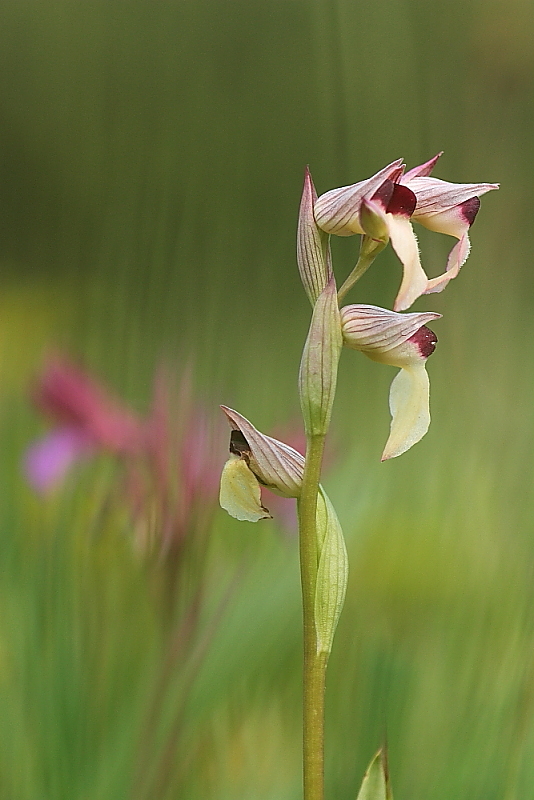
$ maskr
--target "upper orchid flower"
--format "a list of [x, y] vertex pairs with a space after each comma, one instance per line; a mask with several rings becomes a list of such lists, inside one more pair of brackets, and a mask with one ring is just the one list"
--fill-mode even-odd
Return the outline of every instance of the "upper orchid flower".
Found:
[[430, 424], [429, 401], [429, 381], [425, 366], [426, 360], [434, 351], [438, 339], [425, 323], [442, 316], [434, 312], [402, 314], [369, 305], [350, 305], [340, 309], [344, 341], [347, 346], [362, 351], [373, 360], [402, 368], [392, 382], [390, 391], [391, 431], [382, 456], [383, 461], [402, 454], [425, 435]]
[[[353, 185], [332, 190], [320, 196], [314, 204], [315, 219], [319, 227], [326, 232], [338, 235], [367, 234], [374, 239], [374, 232], [366, 221], [370, 209], [375, 219], [373, 227], [378, 228], [376, 220], [381, 219], [394, 249], [403, 265], [403, 280], [393, 308], [397, 311], [407, 309], [422, 294], [441, 291], [458, 272], [468, 255], [470, 246], [468, 233], [480, 206], [479, 196], [493, 189], [498, 189], [498, 184], [454, 184], [428, 177], [441, 153], [405, 174], [402, 160], [394, 162], [367, 180]], [[449, 255], [445, 274], [429, 280], [421, 265], [417, 242], [410, 219], [417, 221], [429, 229], [454, 236], [460, 240]]]

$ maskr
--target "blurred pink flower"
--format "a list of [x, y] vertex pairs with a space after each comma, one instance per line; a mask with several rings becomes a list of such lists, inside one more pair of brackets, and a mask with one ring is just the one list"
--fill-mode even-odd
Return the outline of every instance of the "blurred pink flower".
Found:
[[[212, 417], [194, 395], [189, 370], [182, 376], [177, 391], [173, 386], [173, 382], [168, 369], [160, 368], [155, 377], [151, 407], [143, 428], [143, 453], [146, 464], [147, 479], [143, 488], [155, 501], [161, 532], [161, 544], [164, 549], [175, 547], [181, 543], [193, 524], [197, 527], [206, 527], [217, 500], [224, 426], [220, 425], [216, 428]], [[142, 506], [138, 484], [136, 504]]]
[[38, 492], [45, 493], [61, 482], [70, 468], [77, 462], [102, 452], [116, 456], [123, 470], [123, 493], [133, 518], [137, 543], [141, 550], [170, 551], [182, 542], [192, 527], [206, 526], [216, 505], [220, 468], [223, 425], [216, 430], [210, 416], [194, 395], [189, 372], [183, 376], [177, 390], [173, 389], [169, 370], [159, 369], [155, 377], [151, 407], [144, 419], [123, 404], [89, 373], [63, 356], [55, 356], [48, 361], [32, 392], [34, 404], [56, 424], [51, 431], [28, 448], [25, 457], [25, 473], [30, 484]]
[[84, 432], [73, 426], [63, 426], [53, 430], [46, 436], [36, 442], [27, 450], [25, 458], [25, 472], [30, 483], [35, 490], [44, 493], [60, 482], [69, 469], [78, 461], [92, 454], [94, 449], [92, 440]]
[[56, 423], [53, 430], [29, 448], [26, 454], [25, 469], [29, 482], [38, 492], [45, 492], [60, 482], [68, 471], [76, 462], [99, 450], [104, 450], [116, 456], [138, 453], [142, 440], [142, 427], [140, 419], [112, 395], [83, 369], [64, 356], [55, 356], [50, 359], [32, 391], [35, 406]]

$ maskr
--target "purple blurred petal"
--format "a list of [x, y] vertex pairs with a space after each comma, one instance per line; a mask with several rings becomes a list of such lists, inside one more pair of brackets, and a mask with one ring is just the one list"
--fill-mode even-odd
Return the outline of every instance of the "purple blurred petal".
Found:
[[24, 464], [24, 471], [27, 479], [33, 488], [38, 492], [43, 493], [48, 491], [61, 481], [69, 469], [76, 461], [89, 455], [92, 451], [93, 447], [91, 439], [84, 432], [72, 427], [62, 427], [55, 429], [29, 447], [25, 455]]
[[97, 444], [117, 454], [137, 452], [141, 443], [142, 433], [140, 419], [87, 371], [63, 356], [57, 356], [47, 361], [43, 373], [34, 388], [33, 397], [36, 405], [64, 428], [76, 428], [90, 435]]

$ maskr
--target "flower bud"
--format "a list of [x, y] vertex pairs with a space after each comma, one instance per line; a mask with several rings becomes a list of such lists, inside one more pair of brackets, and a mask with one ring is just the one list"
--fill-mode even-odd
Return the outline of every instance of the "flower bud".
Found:
[[302, 283], [313, 307], [332, 275], [332, 267], [328, 233], [319, 228], [314, 217], [314, 206], [317, 196], [308, 167], [306, 171], [299, 213], [297, 236], [297, 261]]
[[392, 795], [387, 764], [387, 754], [385, 750], [379, 750], [371, 762], [366, 772], [358, 795], [357, 800], [392, 800]]
[[361, 205], [359, 218], [361, 227], [366, 235], [374, 241], [386, 245], [389, 240], [389, 232], [386, 218], [384, 213], [379, 204], [364, 198]]
[[335, 281], [333, 276], [319, 297], [315, 305], [308, 335], [302, 357], [299, 375], [299, 392], [307, 436], [326, 434], [329, 426], [336, 388], [338, 364], [342, 346], [341, 323]]

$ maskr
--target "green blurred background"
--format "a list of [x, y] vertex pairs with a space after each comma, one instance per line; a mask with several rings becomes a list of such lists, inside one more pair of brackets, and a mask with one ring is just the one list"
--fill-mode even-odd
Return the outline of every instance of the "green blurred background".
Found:
[[[517, 800], [532, 796], [534, 779], [534, 535], [533, 460], [534, 348], [531, 216], [534, 203], [534, 7], [529, 0], [454, 0], [439, 4], [416, 0], [175, 0], [25, 1], [4, 3], [0, 11], [0, 402], [2, 427], [0, 585], [0, 796], [8, 800], [206, 799], [295, 800], [300, 796], [300, 673], [299, 582], [295, 541], [270, 522], [253, 526], [216, 513], [205, 565], [209, 608], [242, 571], [201, 662], [190, 679], [170, 680], [164, 708], [181, 708], [181, 734], [172, 755], [164, 790], [137, 790], [164, 748], [167, 720], [139, 759], [139, 732], [159, 666], [158, 628], [144, 574], [126, 539], [109, 522], [98, 528], [98, 512], [111, 476], [105, 459], [89, 466], [50, 499], [35, 498], [20, 473], [21, 452], [43, 427], [28, 398], [28, 385], [50, 346], [76, 354], [141, 412], [147, 407], [153, 371], [163, 356], [177, 367], [194, 358], [196, 384], [209, 403], [233, 405], [267, 432], [297, 414], [296, 374], [310, 313], [294, 261], [296, 219], [304, 166], [309, 163], [319, 192], [367, 177], [400, 155], [411, 167], [444, 150], [436, 175], [457, 182], [501, 181], [502, 189], [485, 197], [472, 233], [473, 253], [459, 276], [443, 294], [421, 298], [414, 308], [444, 313], [435, 328], [441, 343], [430, 363], [433, 423], [424, 441], [393, 463], [378, 463], [389, 426], [387, 392], [393, 371], [344, 352], [333, 429], [337, 458], [325, 481], [346, 533], [351, 565], [348, 597], [330, 661], [327, 705], [327, 798], [354, 800], [366, 764], [387, 735], [396, 798]], [[352, 300], [390, 306], [400, 282], [400, 265], [388, 251], [351, 293]], [[424, 263], [432, 275], [440, 273], [453, 240], [419, 230]], [[335, 271], [342, 280], [355, 262], [357, 241], [334, 242]]]

